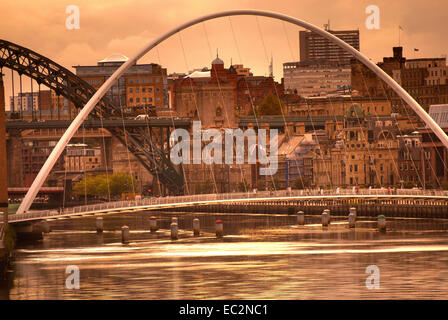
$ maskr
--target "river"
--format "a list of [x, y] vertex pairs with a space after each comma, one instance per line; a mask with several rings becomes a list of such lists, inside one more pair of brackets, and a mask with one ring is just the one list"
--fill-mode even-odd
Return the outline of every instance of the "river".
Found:
[[[16, 250], [9, 281], [3, 281], [0, 290], [0, 298], [8, 299], [446, 299], [448, 291], [448, 219], [388, 219], [388, 230], [386, 234], [378, 233], [375, 220], [359, 217], [355, 231], [348, 228], [345, 219], [333, 217], [330, 227], [323, 229], [318, 216], [306, 216], [307, 226], [297, 226], [295, 217], [285, 215], [179, 213], [143, 212], [104, 216], [104, 234], [97, 235], [95, 229], [95, 217], [71, 219], [51, 222], [52, 232], [44, 235], [44, 240], [34, 243], [19, 243]], [[66, 268], [72, 264], [80, 269], [80, 289], [67, 289], [66, 284]], [[366, 267], [377, 265], [379, 289], [368, 289]], [[173, 216], [179, 219], [179, 241], [170, 240], [168, 227]], [[214, 230], [215, 219], [223, 219], [225, 235], [224, 239], [215, 239]], [[122, 245], [120, 227], [127, 224], [131, 231], [131, 243]], [[192, 220], [195, 216], [201, 220], [202, 236], [192, 237]], [[149, 218], [152, 214], [156, 216], [161, 229], [155, 234], [149, 233]]]

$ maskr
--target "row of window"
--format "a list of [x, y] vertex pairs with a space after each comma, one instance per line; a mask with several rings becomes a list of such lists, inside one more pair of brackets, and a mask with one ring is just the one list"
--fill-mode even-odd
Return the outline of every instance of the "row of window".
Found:
[[[141, 78], [137, 79], [129, 79], [128, 82], [130, 84], [144, 84], [153, 83], [153, 79], [154, 78]], [[154, 79], [155, 80], [154, 82], [156, 83], [160, 83], [160, 78], [158, 77]]]
[[[153, 88], [151, 87], [142, 87], [141, 90], [141, 92], [149, 92], [149, 93], [153, 92]], [[140, 88], [138, 87], [136, 88], [135, 89], [135, 93], [140, 93]], [[134, 92], [134, 88], [129, 88], [129, 93], [133, 93]], [[160, 88], [156, 88], [156, 92], [160, 92]]]
[[[145, 103], [149, 102], [147, 103], [153, 102], [153, 98], [151, 97], [145, 97], [141, 98], [135, 98], [135, 102], [138, 103], [143, 102], [141, 103]], [[134, 98], [129, 98], [129, 103], [134, 103]], [[157, 97], [156, 100], [156, 102], [161, 102], [160, 97]]]

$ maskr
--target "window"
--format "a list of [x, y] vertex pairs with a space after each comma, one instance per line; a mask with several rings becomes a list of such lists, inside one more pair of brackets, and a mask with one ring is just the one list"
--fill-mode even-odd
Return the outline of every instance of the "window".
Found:
[[132, 93], [133, 93], [133, 88], [129, 88], [129, 92]]

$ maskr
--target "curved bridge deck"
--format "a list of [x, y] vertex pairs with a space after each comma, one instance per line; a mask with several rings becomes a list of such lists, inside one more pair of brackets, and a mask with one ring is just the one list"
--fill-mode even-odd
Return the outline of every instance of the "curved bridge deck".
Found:
[[111, 202], [54, 210], [34, 211], [13, 215], [9, 219], [11, 223], [29, 222], [43, 220], [54, 220], [96, 215], [102, 215], [155, 210], [177, 210], [211, 212], [283, 213], [292, 214], [301, 209], [307, 214], [319, 214], [326, 208], [336, 215], [347, 215], [350, 207], [356, 207], [360, 215], [371, 215], [384, 214], [396, 216], [419, 217], [430, 217], [439, 218], [448, 217], [448, 191], [401, 190], [391, 191], [381, 189], [379, 190], [361, 190], [354, 192], [350, 190], [330, 191], [321, 191], [317, 190], [307, 191], [302, 190], [248, 193], [208, 194], [145, 199]]

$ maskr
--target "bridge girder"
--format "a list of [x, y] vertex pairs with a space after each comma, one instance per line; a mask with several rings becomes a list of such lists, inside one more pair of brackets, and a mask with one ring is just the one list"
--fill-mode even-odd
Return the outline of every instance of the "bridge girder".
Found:
[[[96, 90], [84, 80], [80, 78], [67, 69], [51, 60], [29, 49], [5, 40], [0, 40], [0, 69], [6, 67], [35, 80], [38, 84], [42, 84], [55, 91], [57, 95], [61, 95], [73, 103], [75, 107], [81, 109], [90, 99], [95, 94]], [[145, 142], [148, 140], [147, 134], [143, 128], [135, 128], [129, 129], [117, 127], [115, 128], [108, 128], [111, 134], [127, 147], [132, 154], [136, 157], [146, 170], [158, 179], [172, 194], [181, 194], [183, 191], [184, 180], [182, 175], [175, 169], [170, 161], [167, 161], [166, 152], [163, 147], [161, 148], [154, 143], [149, 144]], [[122, 110], [104, 96], [96, 105], [90, 116], [97, 119], [107, 119], [113, 117], [118, 118], [122, 118]]]

